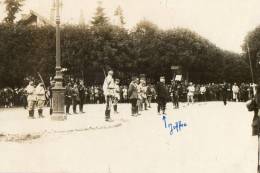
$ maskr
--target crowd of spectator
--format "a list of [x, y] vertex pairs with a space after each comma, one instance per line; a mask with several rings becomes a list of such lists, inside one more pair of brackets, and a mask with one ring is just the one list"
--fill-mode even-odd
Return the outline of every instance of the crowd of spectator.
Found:
[[[17, 88], [13, 89], [8, 87], [6, 88], [0, 89], [0, 107], [4, 108], [17, 107], [22, 107], [26, 108], [27, 102], [26, 98], [27, 96], [24, 88]], [[210, 84], [193, 84], [194, 90], [194, 98], [193, 96], [195, 102], [208, 101], [222, 101], [222, 88], [223, 84], [208, 83]], [[234, 84], [228, 83], [228, 87], [227, 100], [230, 101], [244, 102], [248, 100], [253, 96], [255, 91], [254, 89], [255, 85], [253, 84], [242, 83], [238, 85], [235, 82]], [[87, 86], [85, 96], [85, 104], [101, 104], [105, 103], [105, 99], [101, 84], [96, 86]], [[182, 103], [187, 101], [187, 97], [189, 84], [182, 83], [180, 85], [179, 99]], [[129, 103], [128, 94], [128, 86], [124, 85], [120, 85], [120, 103]], [[156, 102], [156, 93], [153, 85], [149, 83], [148, 87], [149, 89], [147, 94], [151, 96], [151, 102]], [[171, 85], [172, 84], [167, 85], [170, 91]]]

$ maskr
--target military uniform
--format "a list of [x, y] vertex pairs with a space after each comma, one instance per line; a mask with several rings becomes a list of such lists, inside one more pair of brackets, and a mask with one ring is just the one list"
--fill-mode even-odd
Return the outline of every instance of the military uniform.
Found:
[[153, 95], [151, 86], [150, 83], [147, 87], [146, 94], [147, 96], [148, 108], [151, 108], [151, 103]]
[[79, 101], [80, 100], [79, 95], [78, 85], [76, 84], [74, 84], [74, 87], [72, 89], [72, 98], [73, 112], [75, 114], [77, 114], [76, 108]]
[[138, 107], [137, 103], [138, 95], [138, 86], [136, 82], [136, 80], [134, 77], [133, 79], [129, 86], [128, 93], [129, 98], [131, 103], [131, 108], [132, 116], [137, 116], [138, 112]]
[[140, 111], [142, 111], [142, 103], [141, 90], [142, 86], [140, 82], [139, 83], [137, 86], [138, 99], [137, 99], [138, 113], [140, 116]]
[[65, 89], [65, 100], [66, 110], [66, 114], [70, 114], [69, 111], [70, 107], [72, 103], [72, 90], [71, 85], [72, 84], [68, 83]]
[[166, 107], [167, 101], [169, 97], [169, 93], [164, 81], [165, 79], [166, 78], [162, 77], [160, 78], [160, 82], [158, 82], [156, 87], [157, 99], [158, 108], [157, 106], [158, 115], [159, 114], [162, 109], [162, 113], [165, 114]]
[[116, 79], [116, 82], [114, 86], [114, 91], [115, 89], [114, 94], [113, 102], [114, 106], [113, 104], [114, 110], [115, 113], [119, 113], [117, 107], [118, 109], [118, 103], [120, 99], [120, 90], [119, 83], [119, 79]]
[[174, 108], [179, 108], [179, 90], [180, 88], [178, 84], [174, 83], [172, 83], [170, 91], [171, 96], [172, 100], [172, 101]]
[[85, 100], [85, 95], [86, 89], [83, 82], [82, 81], [78, 87], [79, 95], [79, 109], [81, 113], [84, 113], [83, 108]]
[[36, 103], [36, 92], [35, 88], [33, 84], [33, 82], [29, 82], [31, 83], [26, 87], [27, 97], [28, 108], [29, 114], [29, 118], [34, 118], [34, 110]]
[[103, 85], [103, 89], [105, 97], [106, 102], [105, 119], [107, 121], [112, 121], [110, 116], [112, 104], [112, 100], [114, 96], [114, 91], [115, 87], [114, 82], [113, 76], [112, 78], [113, 72], [111, 71], [109, 71], [109, 73], [107, 77], [105, 79]]
[[228, 104], [227, 103], [228, 87], [228, 86], [225, 82], [222, 87], [222, 96], [224, 105]]
[[143, 81], [145, 80], [141, 81], [140, 88], [141, 104], [142, 111], [144, 107], [145, 110], [147, 110], [147, 101], [148, 103], [147, 98], [146, 91], [147, 93], [147, 87], [145, 81]]
[[41, 83], [36, 87], [35, 91], [36, 95], [36, 99], [38, 110], [38, 114], [40, 118], [43, 118], [43, 109], [46, 99], [45, 94], [45, 90], [42, 83]]

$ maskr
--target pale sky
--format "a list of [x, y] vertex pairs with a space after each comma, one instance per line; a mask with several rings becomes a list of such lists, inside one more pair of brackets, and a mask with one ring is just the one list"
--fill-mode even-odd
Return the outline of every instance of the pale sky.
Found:
[[[248, 31], [253, 30], [256, 26], [260, 25], [260, 0], [103, 0], [103, 5], [108, 16], [112, 17], [114, 11], [119, 4], [122, 7], [127, 24], [126, 28], [132, 28], [136, 23], [142, 19], [147, 19], [158, 25], [161, 29], [166, 29], [178, 27], [184, 27], [194, 31], [206, 38], [218, 46], [224, 49], [241, 53], [241, 45]], [[83, 11], [87, 24], [91, 19], [97, 6], [97, 0], [63, 0], [62, 21], [64, 23], [78, 23], [79, 21], [80, 11]], [[48, 18], [50, 17], [51, 0], [26, 0], [23, 14], [30, 9], [34, 9], [44, 16]], [[3, 2], [0, 6], [0, 21], [3, 17], [4, 13]]]

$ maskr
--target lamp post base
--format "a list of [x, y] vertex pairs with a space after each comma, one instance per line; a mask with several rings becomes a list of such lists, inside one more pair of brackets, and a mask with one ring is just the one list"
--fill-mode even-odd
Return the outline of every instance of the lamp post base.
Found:
[[65, 121], [67, 118], [68, 117], [63, 114], [54, 114], [51, 116], [51, 120], [56, 121]]
[[58, 81], [57, 83], [56, 81], [55, 87], [53, 89], [53, 113], [51, 117], [51, 120], [58, 121], [62, 121], [66, 120], [66, 116], [64, 110], [64, 106], [65, 88], [62, 87], [62, 83]]

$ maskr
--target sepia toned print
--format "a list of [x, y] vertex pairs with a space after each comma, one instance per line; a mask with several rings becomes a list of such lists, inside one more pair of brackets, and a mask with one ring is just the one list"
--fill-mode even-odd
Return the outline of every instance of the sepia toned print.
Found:
[[0, 172], [44, 172], [135, 173], [188, 172], [243, 173], [260, 172], [260, 143], [259, 139], [260, 127], [260, 88], [260, 26], [260, 0], [146, 0], [0, 0]]

